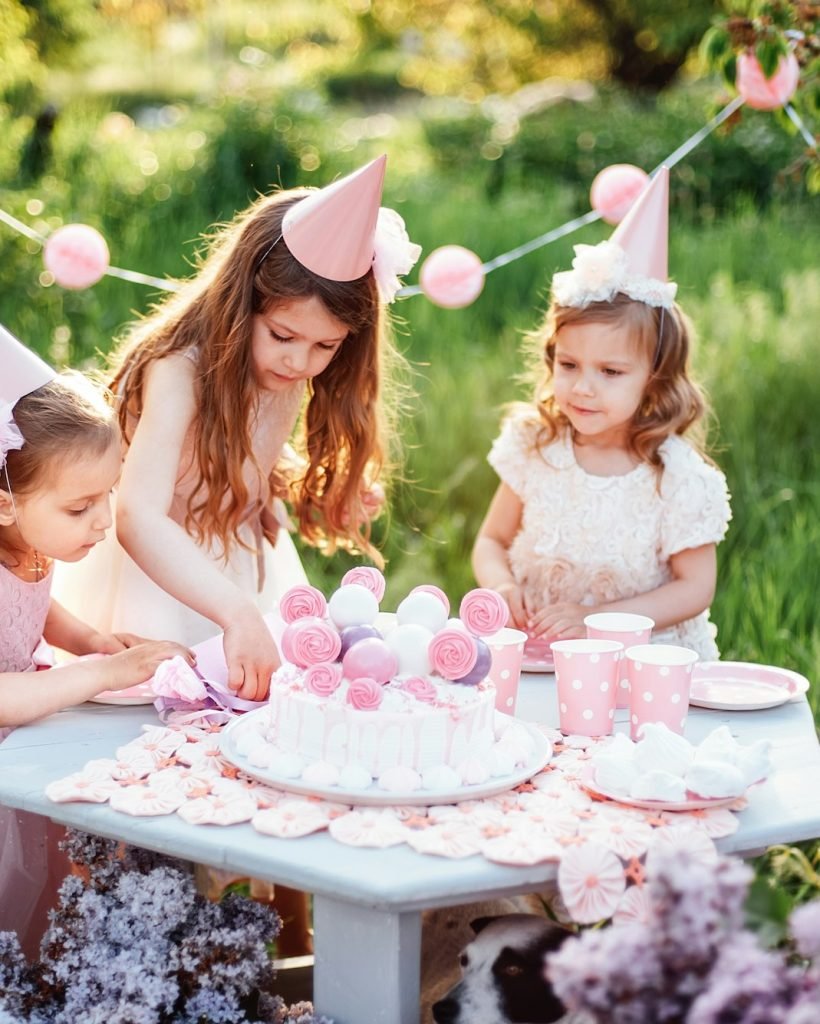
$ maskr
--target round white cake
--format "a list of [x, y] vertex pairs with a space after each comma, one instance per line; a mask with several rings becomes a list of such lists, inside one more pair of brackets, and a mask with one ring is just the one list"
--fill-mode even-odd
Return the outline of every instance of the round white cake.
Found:
[[496, 688], [487, 677], [492, 655], [482, 639], [506, 624], [507, 607], [498, 595], [486, 590], [472, 590], [461, 603], [459, 619], [448, 618], [449, 601], [437, 587], [416, 587], [392, 615], [378, 612], [385, 582], [378, 570], [366, 568], [348, 574], [328, 602], [312, 587], [293, 588], [283, 597], [280, 609], [287, 625], [281, 641], [284, 664], [272, 677], [268, 708], [237, 739], [237, 748], [250, 764], [285, 779], [297, 779], [316, 786], [361, 790], [374, 786], [386, 792], [445, 791], [483, 783], [510, 774], [525, 765], [536, 747], [528, 728], [495, 711]]

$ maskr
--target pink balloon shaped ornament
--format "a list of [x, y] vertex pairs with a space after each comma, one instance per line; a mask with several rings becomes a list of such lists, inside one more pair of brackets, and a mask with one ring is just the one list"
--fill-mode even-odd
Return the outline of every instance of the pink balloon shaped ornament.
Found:
[[798, 63], [793, 53], [781, 58], [777, 68], [770, 78], [766, 77], [757, 58], [753, 53], [748, 52], [738, 56], [737, 65], [736, 85], [739, 94], [749, 107], [760, 110], [772, 110], [783, 106], [790, 100], [797, 88], [800, 70]]
[[603, 220], [611, 224], [619, 224], [649, 181], [649, 175], [639, 167], [629, 164], [613, 164], [600, 171], [593, 181], [590, 193], [590, 201], [593, 210], [601, 215]]
[[43, 252], [44, 266], [53, 276], [56, 283], [65, 289], [82, 290], [96, 283], [104, 276], [110, 265], [109, 249], [103, 236], [92, 226], [81, 224], [68, 224], [57, 229], [46, 240]]
[[422, 292], [433, 303], [444, 308], [462, 308], [471, 304], [479, 295], [483, 289], [485, 276], [481, 260], [474, 252], [458, 245], [446, 245], [435, 250], [428, 256], [421, 268], [419, 282]]

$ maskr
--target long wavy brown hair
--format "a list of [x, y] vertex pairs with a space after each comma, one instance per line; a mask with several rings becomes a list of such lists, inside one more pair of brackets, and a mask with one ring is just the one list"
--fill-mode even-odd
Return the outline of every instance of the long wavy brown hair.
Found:
[[296, 261], [281, 238], [284, 213], [311, 191], [297, 188], [261, 198], [213, 235], [196, 274], [132, 328], [115, 354], [111, 389], [120, 397], [119, 418], [126, 440], [142, 410], [145, 375], [152, 362], [195, 347], [200, 355], [197, 382], [198, 411], [193, 431], [198, 480], [188, 502], [185, 528], [200, 541], [218, 540], [227, 553], [232, 542], [242, 543], [237, 531], [248, 514], [249, 494], [241, 469], [249, 461], [263, 475], [252, 450], [252, 423], [259, 399], [251, 359], [252, 318], [294, 298], [318, 297], [332, 316], [346, 325], [349, 332], [336, 356], [322, 373], [308, 382], [306, 402], [293, 443], [306, 466], [293, 477], [276, 468], [267, 478], [273, 493], [289, 498], [303, 539], [331, 555], [338, 547], [365, 552], [380, 565], [383, 559], [371, 543], [370, 522], [363, 513], [362, 492], [391, 468], [388, 440], [395, 443], [396, 372], [404, 363], [392, 343], [389, 325], [378, 298], [372, 271], [352, 282], [333, 282], [310, 272]]
[[594, 323], [627, 328], [638, 353], [645, 357], [652, 369], [641, 404], [634, 414], [628, 434], [628, 449], [636, 458], [653, 466], [660, 475], [664, 466], [658, 448], [672, 434], [684, 435], [705, 458], [705, 418], [708, 412], [707, 400], [700, 386], [691, 379], [689, 368], [693, 327], [678, 305], [662, 310], [619, 293], [609, 301], [592, 303], [583, 309], [552, 304], [541, 326], [527, 337], [529, 379], [534, 382], [534, 414], [541, 426], [538, 436], [538, 446], [547, 444], [571, 429], [569, 421], [557, 407], [553, 390], [554, 363], [558, 335], [563, 327], [577, 324]]

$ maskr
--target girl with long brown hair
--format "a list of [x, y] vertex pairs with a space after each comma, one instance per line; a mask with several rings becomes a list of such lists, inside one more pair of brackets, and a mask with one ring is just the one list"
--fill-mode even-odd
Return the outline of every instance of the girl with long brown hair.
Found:
[[512, 622], [531, 636], [524, 656], [545, 655], [548, 641], [585, 636], [584, 617], [595, 611], [637, 612], [655, 620], [653, 639], [692, 647], [704, 660], [719, 657], [708, 612], [716, 582], [716, 546], [726, 532], [730, 511], [725, 477], [701, 451], [700, 428], [706, 409], [705, 398], [689, 376], [691, 327], [674, 299], [676, 286], [666, 281], [668, 172], [661, 170], [611, 238], [597, 246], [577, 246], [572, 270], [553, 276], [552, 303], [541, 329], [532, 336], [538, 359], [533, 403], [513, 406], [488, 457], [501, 480], [475, 542], [472, 561], [478, 583], [500, 591], [510, 604]]
[[150, 636], [170, 636], [190, 645], [222, 631], [230, 684], [245, 699], [262, 699], [281, 659], [263, 617], [283, 591], [305, 578], [287, 530], [282, 498], [289, 502], [302, 539], [329, 552], [341, 547], [359, 551], [380, 560], [370, 538], [370, 520], [381, 505], [379, 478], [388, 465], [387, 438], [390, 405], [384, 387], [397, 356], [390, 342], [384, 306], [418, 256], [397, 213], [379, 208], [385, 158], [380, 158], [323, 190], [294, 189], [259, 199], [214, 238], [199, 272], [134, 328], [116, 354], [112, 383], [127, 449], [116, 509], [117, 536], [124, 552], [105, 551], [85, 585], [66, 577], [60, 589], [94, 618]]

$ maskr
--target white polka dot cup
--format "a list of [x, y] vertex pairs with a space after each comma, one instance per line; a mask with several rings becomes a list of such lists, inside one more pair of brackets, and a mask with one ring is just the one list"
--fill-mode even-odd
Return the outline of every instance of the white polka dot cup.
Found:
[[551, 649], [554, 657], [559, 713], [559, 727], [562, 733], [592, 736], [604, 736], [613, 733], [617, 683], [619, 679], [624, 648], [620, 642], [600, 639], [575, 639], [552, 642]]
[[641, 726], [646, 723], [663, 723], [671, 730], [679, 734], [683, 733], [688, 712], [689, 696], [693, 668], [699, 657], [697, 652], [682, 646], [658, 644], [632, 646], [626, 649], [625, 655], [630, 691], [630, 735], [633, 740], [639, 740]]
[[506, 627], [484, 638], [490, 650], [492, 659], [488, 677], [496, 687], [496, 710], [514, 716], [523, 659], [524, 645], [527, 639], [527, 633], [516, 629]]
[[[607, 639], [622, 643], [625, 649], [631, 646], [646, 644], [650, 642], [651, 631], [655, 624], [654, 620], [647, 616], [630, 613], [614, 612], [601, 612], [588, 615], [584, 620], [587, 638], [594, 639]], [[618, 682], [616, 697], [616, 708], [629, 708], [629, 684], [626, 672], [626, 663], [621, 661], [621, 677]]]

